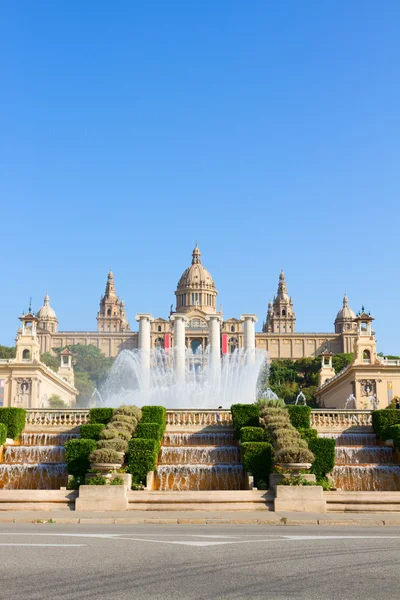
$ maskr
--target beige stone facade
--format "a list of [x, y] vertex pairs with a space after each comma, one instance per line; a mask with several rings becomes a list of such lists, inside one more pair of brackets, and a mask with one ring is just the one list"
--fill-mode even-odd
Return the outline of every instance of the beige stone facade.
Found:
[[[297, 359], [305, 357], [316, 357], [326, 349], [333, 353], [352, 352], [356, 335], [353, 322], [355, 315], [348, 305], [348, 300], [346, 296], [334, 322], [334, 332], [313, 333], [296, 332], [296, 317], [292, 298], [288, 294], [285, 274], [280, 272], [277, 294], [268, 306], [266, 319], [262, 326], [262, 331], [256, 333], [256, 347], [267, 351], [271, 360], [282, 358]], [[38, 333], [40, 344], [40, 352], [48, 352], [55, 348], [63, 347], [74, 344], [91, 344], [97, 347], [107, 356], [117, 356], [123, 349], [133, 349], [138, 347], [138, 333], [130, 330], [123, 301], [116, 294], [113, 272], [109, 271], [105, 292], [100, 301], [100, 306], [97, 316], [97, 331], [59, 331], [57, 318], [46, 292], [44, 304], [37, 314], [39, 320]], [[179, 280], [175, 293], [176, 299], [175, 312], [171, 306], [169, 317], [176, 312], [186, 316], [186, 345], [194, 351], [205, 350], [208, 343], [208, 333], [207, 316], [215, 314], [222, 316], [217, 307], [217, 291], [215, 283], [207, 269], [202, 265], [200, 249], [197, 244], [192, 254], [192, 261]], [[221, 330], [221, 346], [223, 354], [243, 347], [243, 325], [239, 318], [232, 317], [222, 321]], [[158, 317], [151, 323], [151, 347], [173, 347], [173, 328], [169, 318]]]

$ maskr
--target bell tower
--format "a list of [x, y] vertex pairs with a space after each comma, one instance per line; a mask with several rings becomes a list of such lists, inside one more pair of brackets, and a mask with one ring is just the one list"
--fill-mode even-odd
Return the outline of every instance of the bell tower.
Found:
[[266, 321], [263, 327], [263, 332], [268, 333], [278, 333], [282, 334], [295, 332], [296, 317], [294, 312], [292, 299], [288, 294], [285, 276], [284, 272], [282, 270], [279, 277], [278, 291], [272, 303], [270, 301], [268, 308], [268, 312]]
[[40, 345], [38, 340], [37, 331], [38, 318], [30, 311], [28, 313], [18, 318], [22, 321], [22, 327], [18, 330], [16, 342], [16, 362], [34, 363], [40, 361]]
[[355, 342], [354, 351], [355, 355], [354, 364], [358, 365], [363, 364], [376, 364], [379, 362], [377, 357], [376, 346], [376, 340], [374, 336], [374, 332], [372, 329], [372, 321], [375, 319], [365, 312], [364, 307], [362, 309], [354, 321], [357, 327], [357, 337]]
[[122, 332], [130, 330], [129, 324], [126, 318], [125, 307], [123, 299], [120, 301], [116, 294], [115, 289], [114, 276], [111, 268], [108, 275], [105, 293], [100, 300], [100, 308], [97, 315], [98, 331], [105, 332]]

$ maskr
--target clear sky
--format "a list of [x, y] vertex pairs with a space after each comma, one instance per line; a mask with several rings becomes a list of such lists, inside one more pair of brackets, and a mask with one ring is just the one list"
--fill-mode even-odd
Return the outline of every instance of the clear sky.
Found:
[[0, 344], [12, 345], [21, 312], [27, 310], [30, 295], [37, 310], [47, 289], [63, 330], [95, 330], [99, 298], [104, 289], [108, 270], [112, 265], [118, 294], [124, 298], [131, 327], [136, 330], [135, 314], [142, 311], [167, 318], [179, 276], [190, 263], [194, 243], [198, 239], [204, 263], [215, 279], [225, 318], [255, 311], [263, 321], [269, 300], [276, 291], [280, 268], [284, 268], [296, 311], [298, 331], [331, 331], [345, 290], [354, 311], [364, 306], [374, 317], [379, 351], [400, 354], [399, 279], [400, 1], [352, 0], [337, 2], [321, 0], [241, 0], [45, 1], [3, 0], [0, 5], [0, 190], [1, 249]]

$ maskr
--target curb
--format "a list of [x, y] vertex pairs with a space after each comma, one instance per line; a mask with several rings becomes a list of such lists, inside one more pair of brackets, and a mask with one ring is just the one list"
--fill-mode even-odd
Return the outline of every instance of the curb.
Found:
[[129, 518], [120, 517], [101, 518], [63, 517], [46, 520], [42, 519], [34, 519], [25, 517], [13, 518], [0, 518], [0, 524], [20, 523], [27, 524], [82, 524], [86, 525], [94, 524], [98, 525], [129, 524], [135, 525], [139, 524], [156, 525], [234, 525], [238, 524], [249, 525], [299, 526], [305, 525], [328, 526], [342, 526], [346, 525], [361, 526], [400, 526], [400, 520], [394, 519], [378, 519], [374, 520], [358, 519], [340, 520], [318, 519], [300, 519], [270, 520], [262, 518], [258, 519], [244, 519], [192, 518]]

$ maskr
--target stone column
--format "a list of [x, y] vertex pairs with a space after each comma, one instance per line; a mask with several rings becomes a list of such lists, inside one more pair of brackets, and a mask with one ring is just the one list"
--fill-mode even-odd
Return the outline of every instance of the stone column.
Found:
[[173, 343], [174, 349], [174, 363], [175, 379], [177, 383], [183, 383], [185, 380], [186, 356], [185, 335], [185, 330], [186, 316], [183, 314], [176, 313], [170, 316], [170, 320], [173, 324], [173, 331], [174, 339]]
[[219, 315], [211, 315], [206, 317], [208, 324], [208, 329], [209, 335], [208, 339], [209, 355], [209, 367], [212, 377], [215, 381], [219, 380], [221, 371], [221, 342], [220, 325], [222, 321], [222, 317]]
[[257, 316], [254, 314], [243, 314], [240, 319], [243, 323], [244, 339], [244, 348], [248, 362], [254, 362], [255, 358], [255, 324], [257, 321]]
[[139, 324], [139, 332], [138, 347], [140, 351], [140, 385], [142, 390], [148, 390], [150, 386], [150, 364], [151, 330], [151, 324], [154, 320], [152, 314], [139, 314], [135, 317]]

